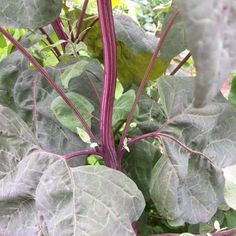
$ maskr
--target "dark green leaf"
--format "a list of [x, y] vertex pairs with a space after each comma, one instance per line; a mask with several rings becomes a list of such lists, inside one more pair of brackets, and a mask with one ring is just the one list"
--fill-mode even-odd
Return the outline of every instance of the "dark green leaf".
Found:
[[144, 196], [146, 201], [149, 201], [150, 199], [149, 189], [151, 176], [151, 171], [160, 154], [158, 150], [154, 145], [149, 142], [145, 140], [143, 140], [131, 146], [130, 152], [127, 152], [125, 156], [124, 155], [123, 167], [126, 174], [133, 180], [134, 180], [137, 185], [142, 192]]
[[46, 25], [50, 23], [60, 14], [62, 2], [61, 0], [36, 0], [28, 2], [27, 0], [1, 0], [0, 3], [1, 7], [0, 14], [0, 24], [6, 27], [27, 28], [37, 28]]

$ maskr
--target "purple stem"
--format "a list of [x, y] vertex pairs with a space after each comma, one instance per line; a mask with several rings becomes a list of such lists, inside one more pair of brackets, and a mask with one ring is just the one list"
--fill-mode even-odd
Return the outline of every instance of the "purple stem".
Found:
[[104, 73], [102, 94], [100, 114], [100, 139], [103, 150], [103, 155], [105, 164], [110, 167], [121, 171], [121, 164], [118, 162], [116, 153], [115, 148], [114, 136], [112, 130], [112, 121], [113, 105], [114, 101], [117, 71], [116, 46], [115, 30], [113, 17], [112, 13], [111, 0], [97, 0], [98, 10], [99, 19], [102, 37], [104, 51]]
[[77, 30], [75, 38], [76, 42], [78, 40], [81, 32], [81, 29], [84, 18], [86, 11], [86, 10], [89, 0], [84, 0], [83, 6], [81, 12], [80, 17], [77, 23]]
[[[54, 43], [50, 36], [48, 34], [43, 28], [39, 28], [40, 32], [45, 35], [47, 40], [49, 44], [53, 45]], [[61, 55], [61, 54], [57, 47], [53, 47], [53, 48], [55, 55], [57, 57], [58, 61], [59, 59]]]
[[159, 131], [155, 131], [153, 132], [141, 135], [137, 137], [135, 137], [130, 140], [129, 140], [127, 144], [130, 145], [134, 144], [134, 143], [139, 141], [143, 139], [150, 138], [161, 137], [169, 139], [173, 141], [192, 154], [199, 155], [204, 157], [213, 165], [212, 161], [204, 154], [200, 152], [194, 150], [190, 148], [176, 138], [170, 135], [163, 133], [157, 132]]
[[17, 41], [4, 29], [1, 26], [0, 28], [0, 32], [23, 54], [36, 68], [43, 76], [48, 82], [56, 91], [63, 99], [71, 109], [78, 118], [83, 126], [90, 137], [92, 142], [96, 142], [96, 139], [87, 123], [84, 119], [80, 113], [71, 102], [62, 90], [57, 85], [47, 72], [27, 50]]
[[63, 40], [67, 42], [62, 43], [62, 47], [64, 51], [65, 50], [65, 46], [66, 46], [68, 40], [68, 36], [65, 32], [62, 26], [62, 23], [60, 17], [57, 17], [51, 24], [59, 39], [59, 40]]
[[93, 154], [97, 155], [101, 155], [101, 153], [100, 152], [93, 149], [84, 149], [86, 150], [81, 150], [68, 153], [64, 155], [63, 156], [64, 159], [68, 160], [74, 157], [82, 155], [89, 155]]
[[128, 129], [129, 126], [132, 120], [135, 109], [138, 103], [138, 101], [143, 91], [147, 81], [152, 68], [155, 62], [157, 56], [160, 50], [162, 45], [165, 40], [167, 35], [175, 20], [179, 13], [180, 12], [176, 11], [171, 18], [168, 23], [166, 27], [163, 31], [161, 35], [160, 39], [151, 58], [148, 66], [146, 70], [143, 78], [140, 85], [138, 90], [134, 101], [128, 116], [124, 129], [121, 136], [117, 152], [118, 159], [121, 160], [122, 156], [122, 152], [124, 140], [126, 136]]
[[170, 74], [171, 75], [175, 75], [178, 71], [187, 61], [191, 56], [191, 55], [190, 51], [185, 57], [184, 59], [183, 57], [183, 59], [176, 67]]

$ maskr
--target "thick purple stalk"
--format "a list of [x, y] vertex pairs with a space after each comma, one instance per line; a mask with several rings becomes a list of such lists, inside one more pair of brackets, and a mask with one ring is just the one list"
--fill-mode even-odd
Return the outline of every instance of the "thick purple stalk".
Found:
[[[62, 26], [62, 23], [60, 17], [57, 17], [51, 24], [59, 39], [61, 40], [68, 41], [68, 36], [65, 32]], [[65, 43], [62, 43], [63, 50], [65, 50], [65, 45], [66, 47], [67, 42], [63, 42]]]
[[106, 165], [112, 168], [120, 170], [121, 166], [117, 159], [115, 148], [114, 138], [112, 128], [112, 120], [113, 106], [115, 94], [116, 79], [117, 73], [116, 45], [115, 30], [113, 17], [112, 13], [111, 0], [97, 0], [99, 20], [101, 29], [102, 37], [104, 52], [104, 74], [102, 95], [100, 115], [100, 139], [103, 150], [103, 154], [104, 160]]
[[89, 0], [84, 0], [84, 2], [81, 12], [80, 17], [77, 23], [77, 30], [75, 38], [75, 40], [79, 39], [80, 33], [81, 33], [81, 29], [84, 18], [86, 11], [86, 10]]
[[129, 126], [132, 120], [135, 109], [138, 103], [138, 101], [144, 89], [150, 73], [152, 68], [154, 64], [158, 54], [164, 41], [165, 41], [167, 35], [175, 20], [179, 13], [180, 12], [176, 11], [171, 18], [168, 23], [166, 27], [162, 33], [160, 39], [154, 52], [152, 56], [148, 66], [146, 70], [143, 78], [140, 85], [138, 90], [134, 101], [128, 116], [124, 129], [121, 136], [119, 144], [117, 153], [119, 161], [122, 157], [122, 152], [124, 140], [126, 136], [128, 129]]
[[4, 28], [0, 27], [0, 33], [2, 33], [18, 50], [30, 61], [43, 76], [48, 82], [56, 91], [63, 99], [71, 109], [78, 118], [83, 126], [90, 137], [92, 142], [96, 142], [95, 136], [93, 134], [90, 128], [87, 123], [82, 116], [79, 111], [78, 111], [67, 97], [63, 91], [57, 85], [47, 72], [27, 50], [17, 41], [7, 32]]

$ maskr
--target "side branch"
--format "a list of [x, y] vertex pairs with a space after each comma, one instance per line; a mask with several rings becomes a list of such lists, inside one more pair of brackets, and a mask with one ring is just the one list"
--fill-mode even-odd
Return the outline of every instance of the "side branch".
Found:
[[173, 141], [186, 150], [190, 153], [196, 155], [202, 156], [208, 160], [212, 165], [214, 165], [210, 158], [203, 153], [198, 151], [196, 151], [187, 146], [179, 140], [176, 138], [170, 135], [156, 131], [154, 132], [153, 132], [141, 135], [137, 137], [133, 138], [127, 142], [127, 144], [128, 146], [134, 144], [134, 143], [139, 141], [143, 139], [150, 138], [158, 138], [156, 137], [162, 138], [166, 138]]
[[179, 13], [180, 12], [176, 11], [171, 18], [168, 23], [166, 27], [162, 33], [160, 39], [154, 52], [152, 56], [148, 66], [146, 70], [143, 78], [136, 94], [136, 96], [128, 116], [124, 129], [121, 136], [119, 144], [117, 153], [119, 161], [122, 157], [122, 152], [124, 140], [126, 136], [128, 129], [129, 126], [132, 120], [135, 109], [138, 103], [138, 101], [144, 89], [148, 79], [149, 75], [157, 57], [162, 45], [163, 45], [164, 42], [168, 33], [172, 26]]
[[63, 99], [66, 103], [71, 109], [78, 118], [83, 126], [90, 137], [92, 142], [96, 142], [95, 136], [93, 134], [90, 128], [87, 123], [84, 119], [80, 113], [75, 107], [65, 94], [60, 88], [54, 81], [47, 72], [37, 61], [25, 48], [8, 33], [4, 28], [0, 27], [0, 33], [1, 33], [24, 55], [28, 60], [28, 61], [32, 63], [41, 74], [56, 91]]
[[84, 155], [89, 155], [93, 154], [97, 155], [101, 155], [100, 152], [99, 152], [94, 149], [84, 149], [86, 150], [81, 150], [68, 153], [64, 155], [63, 156], [64, 159], [67, 160], [72, 159], [74, 157]]

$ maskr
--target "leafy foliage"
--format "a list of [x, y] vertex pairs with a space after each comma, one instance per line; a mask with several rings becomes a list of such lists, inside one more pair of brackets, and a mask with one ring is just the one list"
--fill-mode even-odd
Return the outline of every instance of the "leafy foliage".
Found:
[[[100, 0], [81, 3], [77, 1], [43, 1], [34, 0], [30, 4], [23, 0], [13, 1], [0, 0], [1, 5], [0, 18], [0, 59], [0, 108], [0, 235], [24, 236], [41, 235], [118, 235], [151, 235], [164, 232], [186, 235], [211, 233], [228, 235], [236, 230], [221, 232], [226, 227], [236, 227], [235, 222], [236, 110], [231, 104], [235, 105], [235, 79], [233, 75], [228, 101], [219, 93], [222, 85], [235, 65], [235, 18], [236, 6], [233, 0], [211, 1], [166, 1], [152, 0], [150, 6], [138, 12], [131, 11], [129, 6], [136, 3], [120, 1]], [[184, 71], [187, 76], [175, 76], [170, 72], [186, 48], [191, 52], [196, 68], [196, 76], [188, 70]], [[157, 26], [155, 20], [162, 24], [162, 30], [155, 35], [150, 33]], [[144, 19], [141, 14], [147, 11], [161, 13]], [[187, 59], [180, 62], [175, 72], [185, 63]], [[2, 27], [17, 27], [26, 29], [6, 29]], [[118, 78], [121, 87], [114, 87]], [[157, 1], [164, 5], [154, 7]], [[135, 5], [145, 5], [145, 0]], [[151, 31], [148, 23], [155, 25]], [[150, 32], [145, 31], [141, 25]]]
[[1, 0], [0, 3], [2, 7], [0, 13], [0, 24], [6, 27], [33, 28], [33, 29], [39, 27], [47, 25], [49, 23], [60, 14], [61, 8], [61, 0], [36, 0], [29, 2], [25, 0], [16, 0], [18, 1], [13, 0], [7, 1], [9, 0]]

